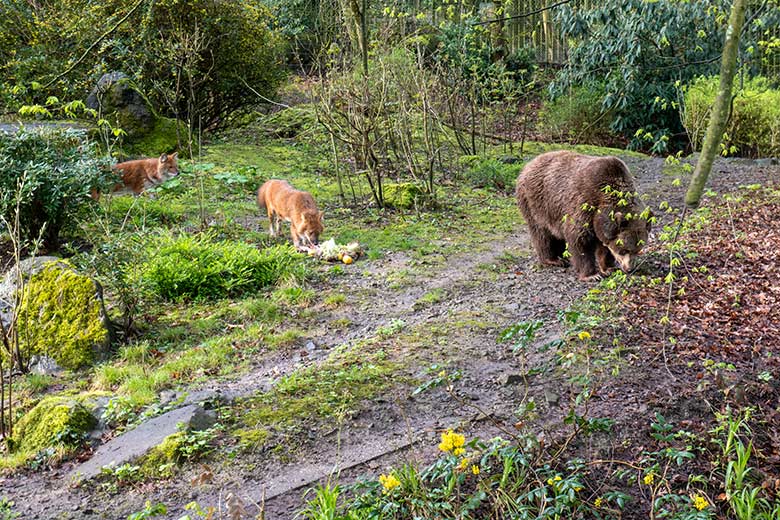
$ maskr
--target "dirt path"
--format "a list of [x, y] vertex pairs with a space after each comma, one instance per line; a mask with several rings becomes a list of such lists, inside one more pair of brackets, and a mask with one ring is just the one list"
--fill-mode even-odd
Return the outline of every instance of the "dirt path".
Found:
[[[348, 294], [348, 305], [323, 316], [321, 329], [310, 338], [316, 347], [291, 356], [280, 354], [241, 377], [213, 388], [239, 396], [269, 390], [278, 378], [298, 368], [321, 362], [333, 347], [365, 339], [395, 320], [403, 320], [404, 341], [389, 341], [395, 352], [409, 360], [400, 376], [424, 381], [430, 377], [425, 370], [435, 362], [463, 375], [456, 385], [463, 401], [454, 400], [443, 388], [434, 388], [412, 397], [408, 388], [380, 397], [333, 429], [301, 441], [284, 460], [264, 452], [239, 455], [236, 459], [210, 461], [213, 480], [204, 486], [191, 486], [189, 480], [203, 470], [195, 467], [170, 482], [142, 484], [112, 497], [108, 506], [105, 494], [95, 494], [89, 485], [72, 490], [64, 478], [70, 467], [26, 476], [23, 484], [13, 478], [0, 481], [0, 492], [15, 501], [23, 518], [122, 518], [142, 508], [145, 500], [165, 503], [169, 508], [168, 518], [176, 519], [185, 514], [184, 505], [192, 500], [224, 508], [225, 495], [232, 492], [242, 497], [250, 514], [257, 514], [262, 503], [268, 519], [292, 518], [301, 505], [304, 489], [337, 473], [346, 481], [363, 474], [376, 474], [402, 460], [430, 460], [435, 449], [437, 430], [458, 426], [470, 436], [488, 437], [499, 433], [492, 421], [509, 424], [517, 406], [525, 396], [526, 387], [519, 384], [520, 360], [496, 340], [499, 331], [511, 324], [539, 319], [547, 324], [539, 333], [546, 342], [557, 335], [556, 316], [591, 287], [577, 281], [570, 271], [558, 268], [539, 268], [533, 258], [524, 228], [511, 234], [491, 239], [489, 253], [463, 253], [447, 259], [445, 263], [427, 271], [417, 268], [410, 284], [394, 288], [389, 275], [409, 266], [409, 256], [396, 252], [322, 283], [322, 287]], [[730, 191], [742, 184], [780, 182], [780, 169], [744, 161], [720, 161], [713, 172], [713, 190]], [[648, 194], [652, 208], [665, 199], [676, 207], [684, 194], [682, 188], [671, 189], [673, 177], [662, 174], [662, 159], [626, 160], [639, 179], [640, 192]], [[559, 380], [545, 379], [531, 382], [526, 389], [539, 405], [540, 427], [560, 420], [568, 397]], [[325, 325], [337, 317], [349, 317], [351, 324], [347, 331], [331, 330]], [[441, 296], [435, 301], [420, 303], [422, 296], [435, 292]], [[545, 362], [544, 356], [531, 362]]]

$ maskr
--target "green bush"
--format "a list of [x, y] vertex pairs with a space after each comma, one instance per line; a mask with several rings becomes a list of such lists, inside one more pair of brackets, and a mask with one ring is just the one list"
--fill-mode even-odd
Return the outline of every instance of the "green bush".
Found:
[[57, 249], [61, 230], [72, 221], [78, 211], [91, 201], [89, 195], [92, 188], [109, 184], [110, 170], [106, 167], [107, 160], [98, 159], [84, 131], [70, 129], [35, 128], [20, 130], [13, 134], [0, 134], [0, 214], [9, 221], [13, 222], [17, 204], [19, 208], [22, 240], [35, 240], [43, 233], [44, 245], [49, 249]]
[[[780, 90], [770, 88], [767, 78], [757, 77], [740, 84], [736, 82], [733, 94], [735, 94], [733, 109], [726, 132], [727, 136], [724, 140], [724, 151], [744, 156], [761, 157], [780, 156]], [[718, 91], [719, 77], [699, 77], [686, 88], [684, 98], [685, 106], [683, 123], [695, 150], [700, 150], [708, 122], [711, 109]]]
[[537, 128], [554, 140], [573, 140], [579, 142], [593, 142], [610, 136], [611, 114], [603, 110], [602, 103], [605, 92], [604, 87], [597, 84], [592, 84], [583, 86], [573, 87], [567, 92], [545, 103], [539, 114], [539, 120]]
[[504, 192], [511, 192], [514, 187], [516, 180], [522, 165], [518, 164], [506, 164], [494, 158], [489, 158], [482, 160], [476, 160], [471, 163], [464, 174], [467, 181], [475, 187], [495, 189]]
[[24, 355], [46, 355], [51, 357], [61, 366], [68, 369], [76, 369], [92, 363], [96, 350], [107, 341], [108, 333], [103, 320], [100, 303], [96, 296], [96, 286], [90, 278], [76, 273], [69, 268], [53, 263], [31, 277], [24, 290], [19, 308], [18, 321], [19, 339]]
[[150, 251], [150, 259], [142, 268], [142, 277], [153, 292], [163, 299], [175, 301], [201, 299], [213, 299], [244, 294], [285, 281], [302, 279], [306, 271], [304, 256], [298, 253], [288, 244], [269, 247], [261, 251], [248, 244], [230, 241], [219, 242], [207, 234], [185, 235], [175, 238], [165, 238]]

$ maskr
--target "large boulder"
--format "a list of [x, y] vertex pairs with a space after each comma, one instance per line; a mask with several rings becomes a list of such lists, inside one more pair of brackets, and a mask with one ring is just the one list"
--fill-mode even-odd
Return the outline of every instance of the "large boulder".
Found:
[[112, 72], [103, 75], [88, 97], [85, 103], [88, 107], [100, 111], [104, 119], [126, 132], [121, 144], [125, 152], [132, 155], [157, 156], [164, 152], [170, 152], [178, 149], [177, 120], [158, 116], [146, 99], [129, 78], [123, 72]]
[[[91, 364], [97, 356], [106, 350], [110, 341], [111, 324], [106, 314], [100, 286], [88, 277], [78, 273], [65, 261], [52, 257], [38, 257], [21, 261], [19, 267], [11, 269], [0, 284], [0, 305], [2, 309], [2, 319], [8, 320], [15, 300], [21, 295], [18, 311], [18, 330], [25, 332], [19, 335], [21, 351], [27, 356], [36, 358], [47, 357], [66, 369], [75, 369]], [[24, 290], [19, 294], [18, 284], [20, 277], [25, 280]]]

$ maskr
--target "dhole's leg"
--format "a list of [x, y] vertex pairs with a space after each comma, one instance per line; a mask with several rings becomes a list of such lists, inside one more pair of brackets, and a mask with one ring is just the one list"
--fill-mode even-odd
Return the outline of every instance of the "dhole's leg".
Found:
[[275, 215], [273, 211], [269, 208], [267, 211], [269, 222], [269, 233], [271, 237], [276, 237], [277, 235], [275, 227]]
[[298, 248], [301, 246], [300, 239], [300, 237], [296, 230], [295, 226], [291, 223], [290, 228], [291, 233], [294, 245]]
[[606, 276], [615, 270], [615, 261], [614, 257], [607, 247], [603, 244], [599, 242], [595, 254], [598, 267], [600, 273]]

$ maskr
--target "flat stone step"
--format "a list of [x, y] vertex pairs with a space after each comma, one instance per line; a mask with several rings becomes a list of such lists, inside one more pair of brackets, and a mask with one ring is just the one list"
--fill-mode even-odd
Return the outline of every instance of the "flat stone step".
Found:
[[199, 405], [191, 404], [168, 412], [143, 423], [134, 429], [112, 439], [97, 449], [91, 458], [73, 469], [68, 476], [69, 480], [74, 483], [82, 482], [98, 476], [104, 467], [116, 467], [133, 461], [144, 455], [150, 450], [162, 443], [165, 438], [179, 431], [179, 423], [189, 425], [193, 422], [202, 423], [201, 419], [207, 412]]

